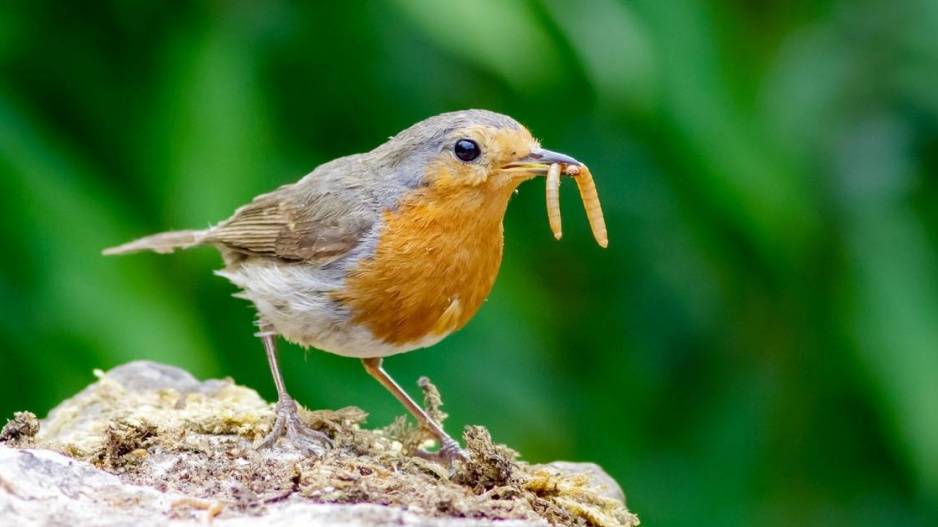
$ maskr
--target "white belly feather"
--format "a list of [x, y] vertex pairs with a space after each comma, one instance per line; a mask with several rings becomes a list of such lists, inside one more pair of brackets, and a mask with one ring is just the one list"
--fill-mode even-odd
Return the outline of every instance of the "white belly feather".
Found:
[[343, 286], [345, 271], [302, 264], [276, 264], [262, 260], [242, 262], [237, 268], [216, 271], [243, 290], [237, 296], [253, 301], [262, 321], [272, 326], [276, 332], [289, 341], [305, 347], [313, 346], [318, 349], [343, 356], [359, 358], [384, 357], [433, 345], [444, 338], [446, 334], [428, 336], [421, 340], [404, 344], [390, 344], [375, 338], [369, 329], [351, 322], [351, 313], [332, 299], [331, 293]]

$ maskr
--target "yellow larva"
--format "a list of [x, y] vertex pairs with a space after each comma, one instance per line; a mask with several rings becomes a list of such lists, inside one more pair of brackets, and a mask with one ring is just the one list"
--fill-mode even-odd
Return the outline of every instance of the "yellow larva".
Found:
[[560, 178], [562, 166], [559, 164], [552, 164], [547, 172], [546, 183], [546, 196], [547, 210], [550, 227], [555, 238], [559, 240], [562, 236], [562, 226], [559, 197]]
[[608, 245], [608, 240], [606, 227], [598, 195], [591, 173], [584, 164], [583, 166], [571, 166], [567, 168], [567, 173], [574, 177], [585, 209], [592, 232], [597, 243], [605, 249]]

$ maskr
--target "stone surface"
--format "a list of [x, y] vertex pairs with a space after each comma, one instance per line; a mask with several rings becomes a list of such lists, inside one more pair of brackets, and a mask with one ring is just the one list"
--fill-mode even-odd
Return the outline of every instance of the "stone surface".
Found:
[[[271, 428], [274, 418], [272, 407], [251, 390], [227, 380], [199, 381], [179, 368], [138, 361], [98, 375], [99, 380], [52, 411], [36, 433], [36, 418], [27, 412], [17, 414], [0, 435], [0, 525], [104, 525], [189, 525], [209, 522], [219, 525], [455, 525], [542, 525], [546, 524], [637, 525], [639, 520], [625, 509], [621, 488], [596, 465], [559, 462], [535, 467], [518, 461], [510, 448], [494, 444], [483, 427], [468, 427], [464, 439], [473, 459], [451, 470], [411, 455], [425, 439], [424, 433], [400, 420], [387, 429], [363, 430], [364, 412], [356, 408], [303, 413], [307, 424], [330, 435], [337, 444], [317, 459], [303, 456], [284, 440], [270, 449], [256, 450], [252, 445]], [[431, 407], [439, 403], [434, 387], [427, 384]]]
[[[152, 488], [124, 483], [119, 477], [51, 451], [34, 449], [17, 449], [0, 446], [0, 525], [23, 527], [69, 527], [92, 524], [96, 527], [190, 525], [209, 522], [210, 510], [200, 508], [215, 505], [211, 500], [196, 500], [180, 494], [161, 492]], [[299, 527], [383, 525], [440, 525], [465, 526], [486, 525], [491, 522], [462, 519], [427, 518], [402, 510], [368, 504], [344, 505], [320, 504], [287, 499], [281, 505], [270, 509], [260, 516], [215, 517], [211, 524], [228, 527], [255, 526]], [[531, 525], [529, 521], [498, 522], [505, 527]]]

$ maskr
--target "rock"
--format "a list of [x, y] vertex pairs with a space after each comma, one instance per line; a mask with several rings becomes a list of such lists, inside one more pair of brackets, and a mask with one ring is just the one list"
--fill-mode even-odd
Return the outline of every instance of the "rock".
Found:
[[[119, 477], [54, 452], [43, 450], [20, 450], [0, 446], [0, 524], [21, 527], [70, 527], [88, 525], [103, 527], [192, 525], [193, 520], [208, 521], [212, 513], [210, 509], [215, 503], [174, 493], [165, 493], [149, 487], [127, 484]], [[428, 519], [406, 511], [374, 505], [332, 505], [292, 501], [268, 510], [262, 517], [238, 516], [216, 518], [212, 524], [226, 527], [247, 526], [307, 527], [330, 526], [390, 525], [471, 526], [489, 524], [483, 521], [460, 519]], [[519, 521], [499, 523], [506, 527], [528, 525]]]
[[570, 475], [581, 474], [590, 479], [597, 487], [600, 491], [601, 495], [616, 500], [626, 503], [626, 498], [624, 492], [615, 480], [598, 465], [594, 463], [578, 462], [556, 461], [545, 465], [537, 465], [536, 468], [551, 468], [563, 473]]
[[[514, 452], [493, 442], [484, 427], [468, 427], [464, 440], [473, 458], [452, 471], [413, 455], [412, 450], [423, 442], [424, 432], [399, 421], [386, 429], [370, 430], [360, 428], [367, 414], [356, 408], [302, 413], [306, 424], [329, 435], [337, 445], [318, 458], [304, 457], [285, 440], [268, 449], [257, 450], [252, 445], [270, 429], [274, 420], [273, 408], [253, 391], [226, 380], [198, 381], [188, 373], [175, 367], [137, 361], [98, 375], [99, 380], [51, 411], [36, 434], [34, 415], [21, 413], [4, 429], [8, 439], [0, 443], [0, 525], [191, 525], [193, 520], [223, 525], [440, 525], [456, 526], [487, 525], [498, 519], [501, 526], [559, 524], [636, 526], [639, 520], [626, 509], [620, 487], [596, 465], [561, 462], [534, 466], [518, 461]], [[424, 392], [435, 393], [428, 380]]]

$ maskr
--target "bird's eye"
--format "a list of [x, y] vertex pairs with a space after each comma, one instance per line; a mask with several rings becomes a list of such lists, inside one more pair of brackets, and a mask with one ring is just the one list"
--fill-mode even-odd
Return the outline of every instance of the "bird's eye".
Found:
[[459, 139], [454, 146], [454, 153], [459, 159], [465, 162], [469, 162], [474, 160], [479, 157], [481, 150], [476, 142], [470, 139]]

